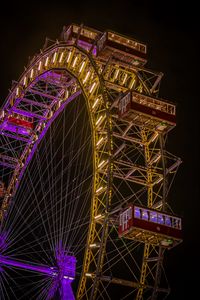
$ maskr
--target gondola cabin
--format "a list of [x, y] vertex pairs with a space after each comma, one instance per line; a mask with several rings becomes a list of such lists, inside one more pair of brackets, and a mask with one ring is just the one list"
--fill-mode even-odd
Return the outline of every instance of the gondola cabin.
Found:
[[63, 29], [63, 40], [69, 44], [76, 44], [87, 51], [90, 51], [94, 56], [98, 57], [103, 60], [106, 61], [111, 57], [117, 60], [125, 62], [131, 64], [131, 65], [142, 66], [147, 62], [147, 46], [139, 41], [133, 39], [116, 33], [111, 31], [105, 31], [104, 33], [82, 25], [73, 24]]
[[4, 129], [9, 131], [24, 135], [30, 135], [33, 129], [33, 118], [17, 113], [11, 113], [8, 117], [4, 126]]
[[182, 241], [182, 222], [181, 218], [170, 214], [148, 208], [143, 207], [134, 205], [129, 205], [125, 210], [120, 213], [119, 220], [119, 237], [122, 237], [130, 239], [134, 239], [139, 241], [148, 243], [156, 245], [160, 245], [164, 247], [169, 248], [173, 247], [178, 244]]
[[144, 95], [133, 91], [130, 91], [124, 95], [119, 99], [118, 106], [118, 114], [119, 118], [123, 119], [127, 119], [129, 121], [141, 122], [141, 124], [154, 124], [158, 130], [162, 131], [172, 127], [176, 125], [176, 106], [173, 104], [160, 99], [155, 98]]
[[130, 64], [131, 65], [142, 66], [146, 64], [147, 60], [147, 47], [145, 44], [133, 39], [119, 34], [111, 31], [106, 31], [97, 42], [97, 51], [98, 55], [103, 56], [103, 57], [108, 59], [112, 56], [115, 60], [119, 60]]
[[64, 28], [63, 33], [63, 37], [64, 41], [68, 44], [76, 44], [80, 47], [87, 51], [88, 51], [92, 50], [91, 49], [92, 46], [93, 48], [92, 54], [96, 56], [96, 45], [94, 45], [96, 40], [98, 39], [98, 36], [101, 36], [101, 32], [98, 31], [91, 28], [80, 25], [74, 24]]

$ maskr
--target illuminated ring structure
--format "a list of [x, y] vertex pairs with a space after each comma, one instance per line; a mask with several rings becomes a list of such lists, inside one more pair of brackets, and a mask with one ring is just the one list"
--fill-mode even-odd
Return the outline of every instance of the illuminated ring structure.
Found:
[[[37, 118], [39, 122], [34, 133], [26, 138], [22, 138], [27, 144], [24, 151], [17, 164], [14, 173], [3, 202], [1, 219], [5, 214], [10, 202], [18, 187], [25, 170], [35, 151], [40, 141], [53, 121], [66, 106], [71, 101], [77, 97], [82, 92], [86, 100], [89, 113], [93, 137], [94, 160], [93, 193], [91, 212], [91, 222], [88, 237], [88, 244], [94, 244], [96, 239], [95, 228], [95, 216], [97, 216], [99, 211], [106, 210], [111, 199], [111, 186], [110, 182], [112, 177], [111, 172], [112, 165], [110, 160], [111, 152], [111, 123], [110, 116], [108, 112], [109, 106], [103, 84], [96, 67], [86, 52], [74, 46], [56, 45], [38, 56], [25, 72], [12, 92], [3, 108], [5, 113], [4, 118], [8, 118], [11, 112], [21, 112], [16, 106], [21, 98], [23, 101], [23, 96], [35, 83], [41, 76], [48, 77], [49, 72], [55, 71], [55, 76], [58, 82], [62, 74], [61, 70], [66, 70], [73, 78], [69, 84], [69, 88], [59, 96], [53, 98], [50, 106], [41, 105], [41, 115], [32, 113], [28, 111], [24, 112], [28, 116]], [[91, 254], [88, 248], [86, 251], [83, 273], [87, 273], [88, 264], [91, 259]], [[107, 176], [99, 176], [99, 172], [103, 167], [107, 169]], [[99, 206], [98, 198], [100, 194], [102, 199], [104, 199], [103, 208]], [[86, 277], [83, 274], [82, 286]], [[74, 85], [74, 79], [78, 82]], [[107, 225], [107, 221], [105, 221], [105, 228]], [[29, 101], [24, 99], [26, 103]], [[102, 136], [99, 132], [103, 132]]]

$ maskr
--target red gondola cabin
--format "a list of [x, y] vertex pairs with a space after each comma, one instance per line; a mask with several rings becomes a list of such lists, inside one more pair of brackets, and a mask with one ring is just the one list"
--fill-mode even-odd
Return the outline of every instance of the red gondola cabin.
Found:
[[124, 210], [124, 211], [120, 213], [119, 224], [119, 237], [123, 237], [137, 240], [141, 242], [146, 242], [151, 244], [160, 245], [165, 247], [170, 248], [174, 246], [182, 241], [182, 222], [181, 218], [170, 214], [155, 210], [134, 205], [131, 205]]
[[8, 116], [8, 118], [5, 123], [4, 128], [5, 129], [10, 131], [13, 132], [24, 135], [30, 135], [33, 129], [33, 119], [34, 118], [30, 117], [16, 113], [12, 113], [12, 114]]
[[[126, 119], [130, 121], [134, 120], [139, 121], [143, 123], [146, 121], [152, 120], [155, 125], [157, 129], [162, 131], [163, 129], [168, 127], [172, 127], [176, 125], [176, 106], [173, 104], [160, 99], [141, 94], [133, 91], [130, 91], [124, 95], [119, 99], [118, 112], [119, 118]], [[162, 125], [165, 124], [165, 126]]]

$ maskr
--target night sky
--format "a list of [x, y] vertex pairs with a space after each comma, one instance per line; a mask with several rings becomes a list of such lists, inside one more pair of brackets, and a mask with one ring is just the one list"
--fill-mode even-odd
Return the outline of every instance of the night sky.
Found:
[[199, 158], [197, 154], [197, 148], [199, 123], [198, 102], [199, 98], [198, 69], [199, 59], [197, 51], [198, 37], [198, 23], [197, 7], [190, 1], [180, 5], [176, 4], [172, 1], [162, 1], [162, 5], [155, 1], [124, 1], [98, 1], [77, 3], [73, 1], [65, 1], [65, 5], [58, 1], [46, 4], [33, 1], [22, 5], [18, 2], [14, 5], [8, 2], [5, 3], [5, 8], [1, 9], [0, 16], [1, 57], [0, 90], [1, 104], [7, 96], [12, 80], [18, 80], [28, 61], [29, 56], [31, 57], [41, 49], [47, 37], [55, 40], [61, 32], [64, 25], [69, 25], [73, 23], [83, 24], [101, 31], [108, 29], [133, 37], [147, 44], [148, 48], [148, 60], [147, 67], [164, 73], [160, 90], [160, 97], [177, 103], [177, 127], [169, 133], [167, 150], [182, 158], [183, 162], [179, 170], [175, 181], [172, 187], [171, 200], [174, 211], [183, 217], [184, 235], [184, 243], [167, 253], [167, 269], [169, 281], [172, 288], [172, 293], [169, 299], [195, 299], [191, 296], [198, 292], [199, 283], [195, 274], [199, 255], [198, 246], [198, 215], [200, 207], [199, 202], [199, 190], [197, 170], [199, 166]]

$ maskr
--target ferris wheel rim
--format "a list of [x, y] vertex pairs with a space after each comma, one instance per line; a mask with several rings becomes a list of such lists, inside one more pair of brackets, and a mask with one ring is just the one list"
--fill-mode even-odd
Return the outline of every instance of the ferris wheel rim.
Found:
[[[49, 73], [47, 72], [65, 71], [76, 80], [85, 99], [90, 120], [90, 126], [92, 131], [93, 141], [92, 140], [94, 154], [92, 159], [94, 164], [93, 179], [93, 191], [91, 200], [90, 227], [94, 222], [94, 209], [95, 193], [109, 193], [110, 186], [104, 185], [103, 191], [99, 191], [99, 187], [97, 181], [98, 166], [100, 158], [96, 162], [98, 154], [94, 153], [99, 151], [95, 148], [95, 144], [98, 142], [97, 137], [98, 136], [95, 123], [99, 120], [95, 119], [94, 115], [97, 111], [91, 109], [91, 104], [89, 105], [90, 98], [88, 93], [89, 87], [91, 90], [91, 82], [84, 81], [83, 77], [78, 72], [76, 75], [73, 69], [66, 65], [66, 57], [64, 61], [63, 56], [75, 52], [75, 57], [82, 55], [82, 61], [86, 60], [93, 72], [98, 86], [98, 91], [93, 100], [93, 106], [97, 98], [101, 98], [101, 106], [104, 106], [105, 112], [104, 121], [103, 119], [104, 124], [110, 122], [107, 106], [104, 96], [105, 93], [101, 78], [100, 78], [96, 68], [95, 63], [87, 52], [77, 46], [55, 45], [41, 54], [32, 63], [25, 71], [7, 99], [4, 105], [4, 110], [9, 111], [9, 106], [14, 105], [16, 99], [29, 90], [36, 80], [39, 80], [40, 77]], [[14, 173], [16, 178], [18, 174], [17, 182], [13, 188], [13, 181], [12, 186], [8, 188], [8, 192], [5, 196], [3, 203], [3, 211], [7, 210], [8, 199], [14, 196], [20, 184], [20, 181], [23, 180], [23, 175], [39, 144], [47, 130], [53, 121], [65, 107], [67, 103], [64, 104], [61, 111], [57, 110], [48, 121], [48, 124], [45, 129], [45, 133], [43, 132], [35, 142], [29, 154], [26, 158], [21, 169], [18, 167]], [[54, 59], [56, 54], [59, 56], [59, 61], [57, 57], [57, 65], [56, 67]], [[106, 130], [110, 130], [110, 124], [105, 125]], [[107, 142], [110, 143], [110, 135], [108, 134]], [[51, 60], [52, 64], [47, 66], [47, 61], [50, 61]], [[82, 272], [81, 278], [85, 276], [85, 272]], [[90, 235], [90, 230], [88, 230], [88, 240]], [[43, 64], [44, 70], [42, 70], [41, 64]], [[108, 161], [107, 166], [111, 165]], [[87, 72], [85, 77], [87, 77]], [[4, 216], [2, 218], [4, 221]], [[81, 65], [80, 61], [79, 65]]]

